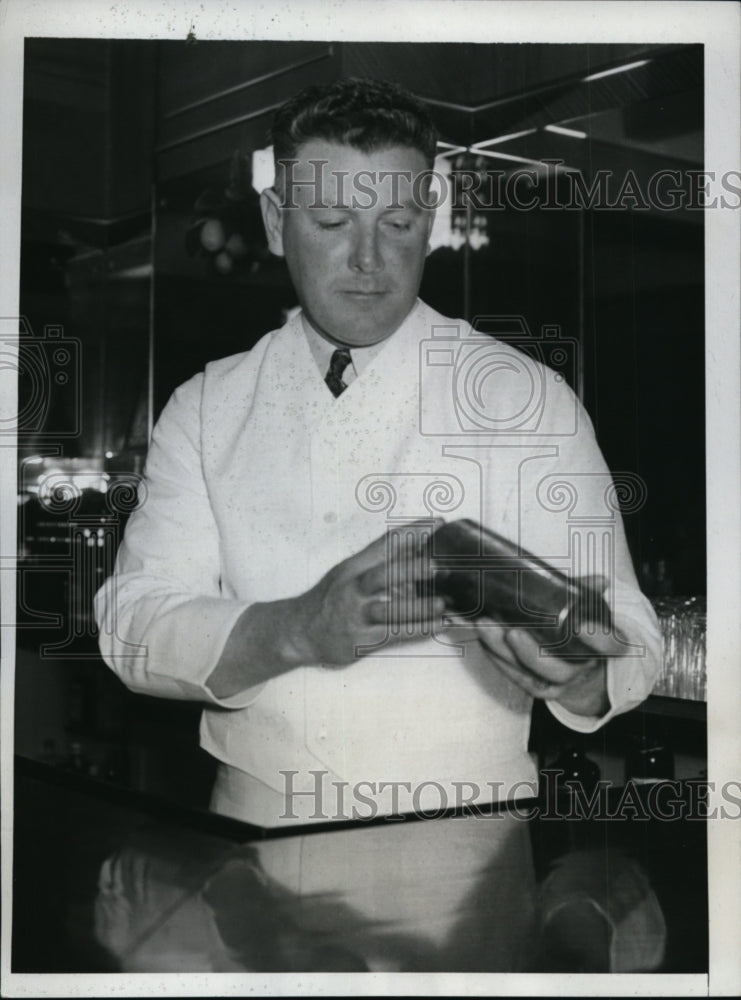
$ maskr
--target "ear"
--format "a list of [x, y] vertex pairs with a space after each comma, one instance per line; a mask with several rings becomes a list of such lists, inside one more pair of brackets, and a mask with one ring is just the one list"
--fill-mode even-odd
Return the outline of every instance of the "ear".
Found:
[[264, 226], [270, 250], [275, 256], [284, 257], [283, 244], [283, 211], [280, 196], [273, 188], [267, 188], [260, 194], [260, 204]]

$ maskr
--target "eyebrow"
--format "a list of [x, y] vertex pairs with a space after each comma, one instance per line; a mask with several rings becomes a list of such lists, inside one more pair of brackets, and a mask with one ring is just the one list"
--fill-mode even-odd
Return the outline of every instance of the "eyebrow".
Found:
[[[349, 204], [345, 202], [341, 203], [328, 203], [303, 206], [316, 213], [325, 212], [330, 212], [351, 213], [365, 210], [369, 207], [375, 207], [377, 206], [355, 205]], [[406, 201], [381, 207], [381, 212], [385, 214], [400, 214], [404, 212], [409, 212], [413, 214], [418, 214], [423, 210], [413, 198]]]
[[404, 202], [386, 207], [383, 211], [386, 212], [392, 212], [399, 213], [405, 211], [410, 211], [417, 214], [422, 210], [413, 198]]
[[[305, 206], [319, 222], [323, 217], [331, 217], [336, 214], [344, 217], [351, 216], [356, 213], [369, 210], [366, 206], [336, 205], [321, 205], [319, 206]], [[398, 205], [381, 208], [379, 217], [398, 216], [408, 216], [416, 219], [426, 210], [415, 203], [415, 201], [405, 205]]]

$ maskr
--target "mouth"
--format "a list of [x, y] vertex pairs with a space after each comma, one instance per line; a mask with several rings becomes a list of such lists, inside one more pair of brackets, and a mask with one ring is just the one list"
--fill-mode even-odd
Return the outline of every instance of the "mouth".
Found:
[[388, 290], [382, 289], [365, 290], [359, 289], [346, 289], [341, 290], [341, 294], [359, 298], [372, 298], [382, 296], [388, 294]]

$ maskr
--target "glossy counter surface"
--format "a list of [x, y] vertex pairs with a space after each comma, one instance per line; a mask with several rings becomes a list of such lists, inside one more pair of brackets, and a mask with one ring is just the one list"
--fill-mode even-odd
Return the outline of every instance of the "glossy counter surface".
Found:
[[[15, 789], [14, 904], [12, 967], [14, 972], [311, 971], [613, 971], [704, 972], [707, 968], [707, 923], [705, 822], [696, 818], [642, 818], [640, 804], [622, 809], [623, 819], [562, 819], [531, 803], [482, 815], [397, 820], [270, 834], [221, 818], [176, 808], [21, 761], [17, 769]], [[663, 812], [677, 814], [665, 804], [677, 800], [676, 788], [667, 788]]]

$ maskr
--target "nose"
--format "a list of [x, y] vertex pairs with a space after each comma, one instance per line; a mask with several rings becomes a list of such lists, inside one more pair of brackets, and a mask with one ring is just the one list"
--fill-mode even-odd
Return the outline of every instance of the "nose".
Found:
[[383, 260], [379, 243], [379, 237], [375, 226], [366, 226], [360, 225], [354, 235], [349, 260], [351, 269], [366, 273], [375, 273], [383, 268]]

